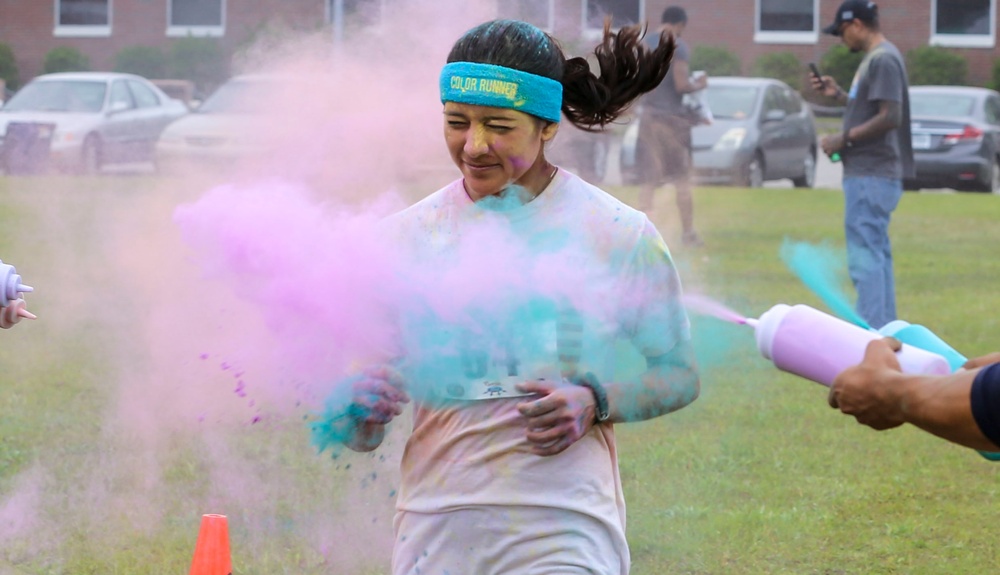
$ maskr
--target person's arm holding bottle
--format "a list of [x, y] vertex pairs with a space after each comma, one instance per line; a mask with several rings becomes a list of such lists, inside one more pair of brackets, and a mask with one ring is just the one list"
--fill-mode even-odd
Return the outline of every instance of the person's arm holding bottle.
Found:
[[908, 423], [951, 442], [978, 450], [994, 452], [1000, 450], [1000, 368], [1000, 352], [969, 360], [964, 369], [947, 376], [908, 375], [901, 372], [895, 352], [901, 348], [901, 343], [893, 338], [871, 341], [861, 363], [844, 371], [835, 378], [828, 397], [829, 404], [876, 430], [890, 429]]

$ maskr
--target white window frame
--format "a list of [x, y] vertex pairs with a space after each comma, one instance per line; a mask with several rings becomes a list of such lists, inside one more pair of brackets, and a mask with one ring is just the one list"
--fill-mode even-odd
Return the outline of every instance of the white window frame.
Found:
[[[378, 2], [378, 21], [367, 28], [377, 30], [383, 29], [385, 18], [385, 12], [389, 5], [389, 0], [368, 0], [371, 2]], [[335, 15], [334, 12], [333, 7], [335, 0], [326, 0], [323, 4], [323, 9], [326, 10], [326, 22], [332, 26], [336, 24], [334, 20]]]
[[110, 37], [111, 35], [113, 16], [113, 0], [107, 0], [108, 10], [108, 25], [60, 25], [60, 10], [61, 0], [53, 0], [54, 14], [54, 24], [53, 35], [56, 37]]
[[990, 0], [989, 34], [940, 34], [936, 33], [937, 25], [937, 8], [941, 0], [931, 0], [930, 21], [930, 34], [929, 44], [937, 46], [963, 48], [995, 48], [996, 41], [997, 0]]
[[[590, 40], [601, 39], [603, 32], [603, 27], [599, 28], [593, 28], [588, 26], [589, 22], [588, 13], [588, 0], [581, 0], [581, 28], [583, 38]], [[635, 0], [638, 2], [639, 16], [638, 14], [639, 24], [644, 24], [646, 20], [646, 0]], [[616, 30], [620, 28], [620, 23], [612, 29]]]
[[168, 0], [166, 7], [166, 13], [167, 23], [166, 36], [171, 37], [184, 37], [188, 36], [209, 37], [221, 37], [225, 35], [227, 7], [227, 0], [220, 0], [220, 25], [202, 26], [176, 26], [171, 23], [172, 5], [174, 0]]
[[[547, 33], [551, 33], [554, 31], [555, 23], [555, 0], [533, 0], [536, 2], [547, 2], [548, 7], [545, 26], [540, 26], [539, 28]], [[507, 15], [501, 15], [499, 9], [499, 3], [497, 3], [497, 10], [496, 14], [498, 18]]]
[[762, 0], [755, 0], [754, 15], [754, 33], [753, 42], [760, 44], [816, 44], [819, 40], [820, 33], [819, 6], [819, 0], [812, 0], [813, 4], [813, 31], [806, 32], [762, 31], [760, 28], [761, 14], [761, 4]]

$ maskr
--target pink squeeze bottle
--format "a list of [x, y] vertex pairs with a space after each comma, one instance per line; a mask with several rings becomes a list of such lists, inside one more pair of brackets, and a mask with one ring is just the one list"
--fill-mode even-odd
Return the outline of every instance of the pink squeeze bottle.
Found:
[[[746, 323], [754, 327], [758, 349], [765, 358], [772, 360], [776, 367], [782, 370], [828, 386], [841, 371], [862, 361], [867, 344], [871, 341], [883, 337], [879, 332], [865, 329], [805, 305], [790, 306], [779, 303], [756, 319], [747, 319]], [[951, 372], [948, 361], [940, 355], [906, 344], [897, 354], [903, 373], [935, 375], [945, 375]]]

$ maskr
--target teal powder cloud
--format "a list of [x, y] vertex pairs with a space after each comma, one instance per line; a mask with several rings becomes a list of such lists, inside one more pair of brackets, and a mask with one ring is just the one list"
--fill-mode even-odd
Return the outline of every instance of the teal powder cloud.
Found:
[[856, 311], [841, 286], [845, 283], [843, 271], [846, 267], [846, 257], [826, 243], [817, 245], [804, 242], [796, 242], [785, 238], [780, 249], [780, 256], [791, 271], [814, 293], [821, 299], [834, 314], [863, 328], [870, 329], [869, 325]]

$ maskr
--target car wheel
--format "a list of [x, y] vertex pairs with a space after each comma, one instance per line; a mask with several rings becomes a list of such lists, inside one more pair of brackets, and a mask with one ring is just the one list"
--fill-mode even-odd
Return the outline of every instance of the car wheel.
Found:
[[990, 168], [990, 180], [983, 185], [984, 191], [995, 194], [1000, 194], [1000, 159], [995, 158]]
[[741, 180], [742, 187], [757, 188], [762, 187], [764, 180], [764, 167], [763, 160], [759, 152], [756, 152], [752, 158], [744, 168]]
[[100, 139], [94, 135], [89, 135], [85, 140], [83, 145], [81, 157], [81, 169], [84, 174], [89, 175], [94, 175], [100, 173], [102, 162], [102, 153]]
[[803, 174], [801, 177], [792, 179], [793, 185], [798, 188], [813, 188], [815, 185], [816, 171], [817, 167], [815, 150], [810, 150], [807, 154], [803, 161]]

